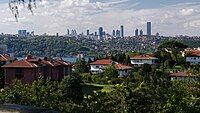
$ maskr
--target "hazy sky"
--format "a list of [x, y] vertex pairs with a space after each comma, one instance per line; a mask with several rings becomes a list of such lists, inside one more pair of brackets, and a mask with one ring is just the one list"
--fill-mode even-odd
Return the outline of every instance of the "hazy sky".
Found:
[[34, 10], [34, 16], [26, 8], [20, 7], [20, 12], [19, 23], [16, 22], [14, 17], [8, 7], [7, 0], [0, 0], [0, 32], [9, 33], [17, 33], [17, 29], [26, 29], [30, 31], [35, 31], [36, 34], [42, 34], [44, 33], [53, 34], [57, 33], [64, 34], [66, 33], [66, 29], [77, 29], [78, 32], [82, 32], [86, 33], [87, 28], [92, 32], [97, 31], [100, 26], [104, 27], [105, 31], [109, 33], [114, 29], [119, 29], [119, 25], [124, 25], [125, 29], [125, 35], [134, 35], [134, 31], [136, 28], [141, 29], [146, 33], [146, 22], [151, 20], [153, 27], [153, 34], [158, 32], [162, 35], [172, 35], [170, 36], [179, 35], [196, 35], [200, 36], [200, 0], [42, 0], [42, 2], [38, 3], [38, 8]]

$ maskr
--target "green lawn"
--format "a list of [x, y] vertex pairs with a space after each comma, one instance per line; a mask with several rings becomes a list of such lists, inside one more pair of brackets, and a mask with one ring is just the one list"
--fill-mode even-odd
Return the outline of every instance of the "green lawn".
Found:
[[110, 92], [113, 90], [114, 90], [115, 86], [116, 85], [110, 85], [104, 84], [106, 85], [97, 84], [89, 83], [85, 83], [83, 86], [83, 91], [86, 95], [89, 94], [94, 91]]

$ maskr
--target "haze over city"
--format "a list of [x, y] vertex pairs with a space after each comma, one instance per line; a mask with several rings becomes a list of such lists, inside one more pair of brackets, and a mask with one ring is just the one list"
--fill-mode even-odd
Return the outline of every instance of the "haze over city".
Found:
[[200, 20], [200, 4], [199, 0], [167, 0], [169, 1], [163, 0], [44, 0], [38, 3], [37, 9], [34, 9], [34, 16], [27, 9], [22, 6], [19, 9], [20, 14], [18, 24], [16, 21], [10, 10], [9, 11], [7, 0], [1, 0], [0, 5], [0, 27], [1, 25], [0, 32], [5, 33], [11, 33], [15, 34], [20, 29], [26, 29], [30, 31], [35, 31], [35, 34], [42, 34], [44, 33], [53, 34], [57, 33], [62, 34], [66, 34], [66, 29], [76, 29], [79, 33], [84, 32], [85, 34], [88, 28], [92, 32], [96, 32], [100, 26], [104, 27], [105, 31], [111, 34], [113, 29], [119, 29], [120, 25], [123, 25], [125, 30], [125, 36], [134, 35], [134, 31], [136, 28], [141, 29], [146, 33], [146, 22], [151, 21], [153, 26], [152, 27], [152, 34], [156, 34], [158, 32], [162, 35], [169, 36], [182, 35], [199, 36]]

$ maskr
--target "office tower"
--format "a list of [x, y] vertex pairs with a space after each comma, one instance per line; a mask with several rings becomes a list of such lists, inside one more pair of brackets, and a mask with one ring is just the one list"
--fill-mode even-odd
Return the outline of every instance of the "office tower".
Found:
[[115, 36], [115, 30], [113, 30], [113, 36]]
[[34, 31], [32, 31], [31, 34], [31, 36], [34, 36]]
[[156, 36], [158, 37], [160, 35], [157, 31]]
[[90, 35], [89, 30], [87, 30], [87, 35]]
[[70, 31], [71, 30], [67, 29], [67, 35], [70, 35]]
[[147, 36], [151, 36], [151, 35], [152, 30], [151, 32], [152, 27], [151, 29], [152, 25], [151, 27], [151, 22], [147, 22]]
[[124, 26], [122, 24], [120, 28], [121, 28], [121, 37], [124, 37]]
[[120, 30], [116, 30], [116, 37], [120, 37]]
[[99, 35], [100, 39], [103, 38], [103, 27], [99, 27]]
[[18, 30], [18, 35], [21, 36], [26, 36], [27, 35], [27, 31], [25, 30]]
[[143, 36], [143, 30], [140, 30], [140, 36]]
[[135, 36], [138, 36], [139, 34], [139, 32], [137, 28], [135, 31]]

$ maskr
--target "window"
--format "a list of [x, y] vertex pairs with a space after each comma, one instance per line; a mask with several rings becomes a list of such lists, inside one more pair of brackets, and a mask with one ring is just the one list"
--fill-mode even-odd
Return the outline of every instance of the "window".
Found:
[[99, 66], [96, 66], [96, 68], [99, 68]]
[[24, 75], [23, 70], [24, 69], [16, 69], [15, 71], [15, 75], [17, 79], [19, 79], [23, 78]]

